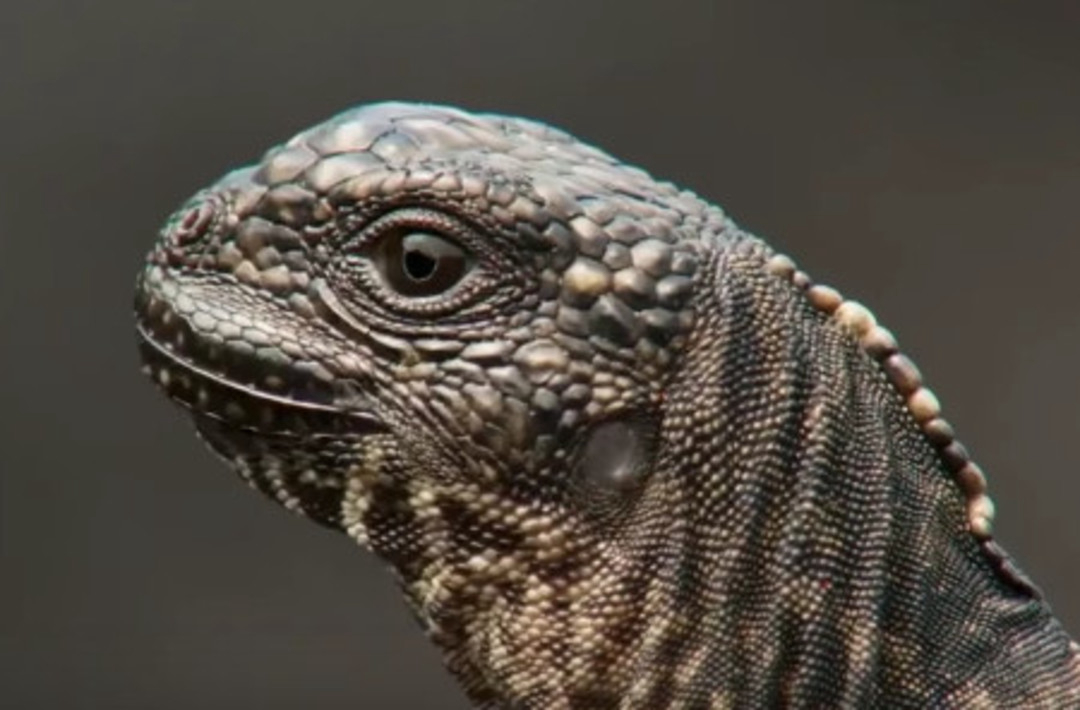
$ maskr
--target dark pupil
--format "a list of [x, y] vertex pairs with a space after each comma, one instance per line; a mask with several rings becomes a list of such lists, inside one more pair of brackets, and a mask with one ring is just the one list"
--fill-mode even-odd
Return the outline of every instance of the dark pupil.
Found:
[[419, 250], [405, 252], [404, 257], [404, 268], [407, 275], [416, 280], [421, 281], [427, 279], [435, 272], [437, 265], [437, 260], [430, 255]]
[[431, 296], [447, 291], [463, 277], [467, 269], [467, 257], [463, 249], [454, 242], [437, 234], [422, 232], [398, 232], [386, 236], [378, 251], [377, 264], [388, 284], [397, 292], [406, 296]]

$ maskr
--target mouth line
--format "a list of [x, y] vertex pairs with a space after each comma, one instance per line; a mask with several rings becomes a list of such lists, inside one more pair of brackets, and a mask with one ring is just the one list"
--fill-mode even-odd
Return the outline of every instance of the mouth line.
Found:
[[200, 417], [207, 417], [233, 427], [264, 434], [287, 435], [368, 431], [384, 429], [382, 423], [375, 413], [363, 407], [364, 399], [353, 382], [345, 381], [336, 386], [327, 385], [327, 397], [342, 404], [306, 401], [268, 392], [235, 381], [186, 359], [163, 344], [141, 323], [136, 323], [136, 329], [145, 368], [152, 379], [170, 398]]

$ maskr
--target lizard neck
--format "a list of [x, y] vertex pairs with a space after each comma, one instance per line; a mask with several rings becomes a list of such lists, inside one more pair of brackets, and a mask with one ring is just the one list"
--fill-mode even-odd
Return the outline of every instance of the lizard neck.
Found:
[[[1053, 695], [1080, 682], [1076, 651], [1035, 591], [998, 546], [972, 534], [966, 496], [882, 369], [844, 329], [815, 309], [794, 289], [762, 270], [752, 254], [732, 253], [719, 265], [714, 300], [700, 306], [696, 340], [689, 345], [683, 369], [669, 391], [666, 425], [668, 491], [679, 492], [664, 502], [685, 523], [672, 530], [679, 554], [669, 571], [671, 603], [687, 620], [677, 651], [660, 640], [644, 656], [664, 653], [699, 659], [703, 678], [764, 705], [808, 698], [829, 705], [862, 705], [881, 697], [921, 705], [960, 705], [980, 699], [996, 705], [1077, 699]], [[993, 683], [998, 673], [1010, 682]]]

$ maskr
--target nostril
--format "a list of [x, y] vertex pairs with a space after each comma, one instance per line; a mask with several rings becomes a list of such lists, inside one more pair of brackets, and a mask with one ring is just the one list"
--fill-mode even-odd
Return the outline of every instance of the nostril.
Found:
[[168, 238], [172, 245], [180, 247], [188, 245], [196, 241], [205, 234], [213, 219], [214, 211], [212, 204], [208, 201], [201, 201], [200, 203], [189, 208], [174, 224], [168, 234]]

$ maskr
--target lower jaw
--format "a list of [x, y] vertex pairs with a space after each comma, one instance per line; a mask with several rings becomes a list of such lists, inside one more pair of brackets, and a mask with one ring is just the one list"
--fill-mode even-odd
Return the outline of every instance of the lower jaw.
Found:
[[274, 448], [271, 444], [272, 439], [278, 446], [287, 446], [298, 438], [295, 434], [263, 434], [249, 427], [235, 425], [213, 415], [193, 412], [192, 417], [198, 435], [216, 454], [230, 463], [239, 457], [257, 457]]
[[369, 400], [348, 390], [350, 384], [342, 384], [342, 403], [337, 404], [332, 391], [323, 392], [328, 403], [301, 401], [282, 394], [269, 393], [241, 383], [191, 361], [141, 330], [140, 344], [146, 372], [169, 398], [190, 412], [200, 438], [246, 482], [285, 507], [333, 528], [340, 528], [340, 508], [348, 470], [363, 437], [386, 430], [367, 406]]
[[264, 434], [208, 416], [196, 414], [194, 418], [196, 430], [206, 445], [248, 484], [286, 508], [334, 529], [341, 529], [341, 506], [354, 459], [359, 458], [365, 434], [356, 432], [340, 435], [312, 432], [304, 434]]

